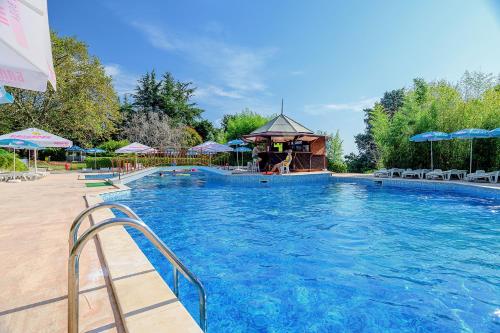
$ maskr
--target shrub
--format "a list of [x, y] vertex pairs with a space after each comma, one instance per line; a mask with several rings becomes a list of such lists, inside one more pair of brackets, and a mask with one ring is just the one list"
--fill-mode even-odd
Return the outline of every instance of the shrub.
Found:
[[327, 167], [329, 171], [331, 171], [339, 173], [343, 173], [347, 172], [347, 166], [345, 162], [341, 161], [332, 161], [328, 160], [327, 163], [328, 163]]
[[[14, 169], [13, 158], [13, 153], [7, 151], [2, 149], [0, 149], [0, 170], [12, 170]], [[27, 167], [23, 162], [19, 160], [19, 159], [16, 153], [16, 171], [26, 171]]]

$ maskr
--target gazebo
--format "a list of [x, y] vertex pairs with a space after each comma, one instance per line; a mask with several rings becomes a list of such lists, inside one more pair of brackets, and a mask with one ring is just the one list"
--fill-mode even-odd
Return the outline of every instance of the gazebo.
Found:
[[261, 147], [259, 155], [261, 159], [259, 166], [262, 171], [271, 169], [273, 165], [282, 161], [286, 158], [287, 150], [291, 149], [293, 158], [290, 169], [297, 172], [321, 171], [326, 169], [326, 136], [316, 134], [312, 131], [294, 120], [283, 114], [283, 112], [274, 118], [263, 126], [255, 130], [249, 134], [242, 136], [244, 140], [255, 144]]

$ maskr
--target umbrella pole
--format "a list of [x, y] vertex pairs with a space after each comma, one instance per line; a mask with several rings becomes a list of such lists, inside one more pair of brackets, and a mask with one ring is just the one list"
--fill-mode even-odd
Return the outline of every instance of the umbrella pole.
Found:
[[16, 172], [16, 163], [15, 165], [16, 160], [15, 155], [16, 157], [15, 153], [16, 149], [14, 147], [13, 150], [13, 164], [14, 176], [15, 178]]
[[35, 173], [37, 173], [37, 149], [35, 149], [34, 152], [34, 159], [35, 161], [34, 160], [35, 168]]
[[30, 163], [31, 155], [31, 151], [32, 150], [28, 149], [28, 171], [30, 168]]
[[471, 139], [470, 146], [470, 171], [468, 172], [472, 173], [472, 153], [473, 143], [473, 139]]
[[96, 163], [97, 165], [96, 156], [96, 151], [93, 152], [95, 153], [94, 160], [94, 169], [97, 170], [97, 168]]
[[434, 142], [430, 141], [431, 147], [431, 170], [433, 170], [433, 143]]

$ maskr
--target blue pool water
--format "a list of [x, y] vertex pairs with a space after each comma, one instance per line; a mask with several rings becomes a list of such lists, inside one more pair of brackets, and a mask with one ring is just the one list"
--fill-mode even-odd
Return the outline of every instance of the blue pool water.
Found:
[[[130, 195], [119, 200], [133, 208], [203, 282], [208, 294], [208, 332], [500, 332], [500, 202], [450, 194], [335, 182], [311, 185], [278, 186], [262, 185], [250, 187], [224, 185], [211, 181], [208, 175], [199, 173], [188, 177], [168, 177], [149, 176], [128, 184], [133, 188]], [[171, 272], [160, 255], [145, 239], [133, 230], [129, 230], [141, 248], [171, 286]], [[180, 298], [197, 321], [198, 314], [196, 289], [181, 278]]]

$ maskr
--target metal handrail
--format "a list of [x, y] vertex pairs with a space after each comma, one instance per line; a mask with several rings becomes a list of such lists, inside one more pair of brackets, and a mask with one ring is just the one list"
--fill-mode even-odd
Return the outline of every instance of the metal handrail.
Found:
[[68, 262], [68, 333], [78, 333], [79, 305], [79, 258], [82, 250], [88, 241], [98, 234], [101, 231], [110, 227], [120, 225], [132, 227], [142, 232], [169, 261], [173, 265], [174, 277], [174, 292], [178, 298], [178, 271], [180, 271], [188, 281], [196, 286], [198, 290], [199, 300], [199, 325], [205, 333], [207, 328], [206, 307], [206, 294], [203, 285], [193, 273], [189, 271], [177, 257], [149, 227], [141, 220], [129, 218], [110, 218], [92, 226], [83, 233], [74, 243], [70, 251]]
[[105, 209], [110, 209], [114, 208], [126, 214], [129, 218], [134, 219], [141, 221], [140, 217], [127, 206], [122, 204], [110, 202], [102, 202], [89, 207], [81, 212], [74, 220], [71, 225], [69, 235], [69, 249], [70, 253], [78, 238], [78, 231], [80, 226], [84, 219], [94, 212], [98, 210]]

